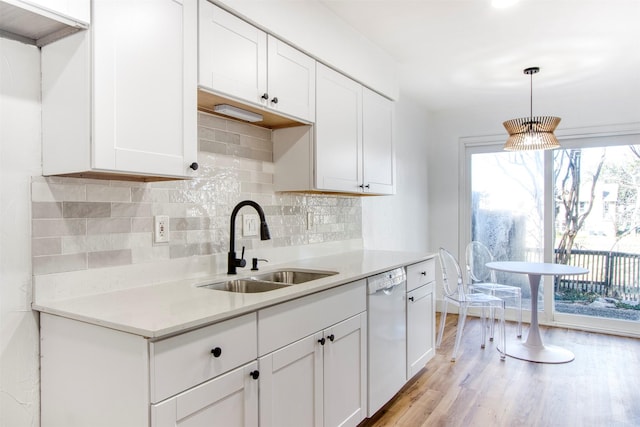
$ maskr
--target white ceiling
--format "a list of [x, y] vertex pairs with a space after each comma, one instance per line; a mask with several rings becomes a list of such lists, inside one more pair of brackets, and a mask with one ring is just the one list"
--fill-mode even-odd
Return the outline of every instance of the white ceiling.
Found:
[[583, 99], [586, 92], [595, 99], [614, 96], [640, 111], [640, 0], [523, 0], [507, 9], [494, 9], [488, 0], [320, 0], [350, 25], [397, 60], [401, 91], [433, 110], [479, 106], [498, 101], [529, 98], [529, 77], [523, 74], [524, 67], [537, 66], [542, 70], [533, 77], [534, 109], [537, 95]]

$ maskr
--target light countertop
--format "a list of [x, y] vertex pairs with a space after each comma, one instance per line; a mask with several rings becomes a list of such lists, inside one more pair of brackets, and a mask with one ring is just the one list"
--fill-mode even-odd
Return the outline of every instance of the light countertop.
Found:
[[[307, 259], [261, 268], [259, 272], [251, 272], [249, 268], [238, 270], [239, 274], [235, 276], [222, 274], [199, 280], [182, 280], [81, 297], [34, 304], [32, 308], [42, 312], [61, 316], [155, 339], [160, 338], [251, 312], [265, 307], [355, 281], [390, 269], [423, 261], [435, 256], [431, 254], [388, 251], [371, 251], [363, 250]], [[198, 284], [211, 283], [250, 276], [254, 273], [263, 273], [284, 268], [292, 268], [333, 271], [339, 273], [328, 277], [267, 292], [245, 294], [199, 288]]]

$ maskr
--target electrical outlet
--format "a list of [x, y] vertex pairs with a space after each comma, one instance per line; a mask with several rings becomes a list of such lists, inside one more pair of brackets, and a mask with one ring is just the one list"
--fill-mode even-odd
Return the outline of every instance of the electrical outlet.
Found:
[[257, 214], [243, 214], [243, 236], [258, 236], [259, 217]]
[[154, 243], [169, 243], [169, 231], [170, 233], [169, 224], [169, 216], [165, 215], [158, 215], [154, 217]]
[[308, 212], [307, 215], [307, 230], [312, 230], [314, 225], [314, 215], [312, 212]]

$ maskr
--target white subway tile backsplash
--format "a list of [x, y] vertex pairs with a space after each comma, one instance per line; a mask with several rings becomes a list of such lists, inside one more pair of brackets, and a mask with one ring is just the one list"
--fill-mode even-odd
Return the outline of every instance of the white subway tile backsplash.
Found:
[[131, 202], [132, 187], [104, 185], [86, 185], [86, 191], [87, 201], [102, 202]]
[[86, 185], [78, 184], [59, 184], [54, 182], [38, 181], [32, 183], [32, 201], [37, 202], [73, 201], [86, 201]]
[[85, 252], [80, 254], [59, 255], [53, 256], [37, 256], [33, 258], [33, 275], [40, 275], [83, 270], [87, 268], [87, 255]]
[[121, 233], [128, 233], [132, 232], [132, 218], [100, 218], [96, 219], [92, 218], [87, 220], [87, 234]]
[[[252, 199], [264, 207], [272, 238], [268, 241], [260, 241], [258, 237], [243, 237], [241, 214], [236, 221], [236, 248], [246, 247], [248, 252], [312, 244], [359, 240], [362, 234], [360, 198], [330, 195], [275, 193], [273, 189], [274, 167], [272, 161], [273, 147], [270, 130], [199, 112], [199, 170], [193, 180], [145, 183], [122, 181], [107, 181], [59, 177], [34, 177], [32, 183], [33, 275], [44, 275], [96, 268], [114, 268], [130, 264], [155, 263], [189, 257], [210, 256], [225, 258], [229, 243], [229, 219], [233, 207], [242, 200]], [[154, 215], [168, 215], [170, 219], [170, 242], [166, 244], [153, 244], [153, 219]], [[315, 225], [307, 231], [307, 215], [313, 212]], [[254, 213], [251, 208], [243, 208], [240, 213]]]
[[110, 267], [122, 265], [127, 265], [132, 263], [132, 257], [131, 250], [127, 249], [128, 250], [115, 250], [96, 252], [89, 252], [87, 260], [89, 269], [94, 268]]
[[62, 254], [62, 238], [58, 237], [54, 237], [52, 238], [41, 238], [32, 240], [32, 252], [33, 256], [57, 255]]
[[102, 218], [111, 216], [111, 203], [89, 202], [73, 202], [63, 201], [63, 218]]
[[32, 238], [50, 237], [76, 235], [82, 235], [86, 234], [86, 219], [34, 219], [32, 222]]
[[62, 218], [62, 202], [32, 202], [32, 218], [35, 219], [42, 218], [51, 219], [58, 218]]

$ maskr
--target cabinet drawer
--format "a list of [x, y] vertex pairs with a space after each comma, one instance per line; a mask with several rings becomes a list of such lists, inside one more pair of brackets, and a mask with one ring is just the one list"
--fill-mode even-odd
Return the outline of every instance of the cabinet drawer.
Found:
[[366, 292], [365, 279], [354, 282], [261, 310], [258, 313], [259, 355], [264, 355], [295, 341], [319, 331], [366, 310]]
[[409, 291], [426, 284], [435, 280], [435, 258], [431, 258], [431, 259], [415, 264], [407, 266], [407, 291]]
[[257, 337], [256, 314], [252, 313], [240, 317], [215, 324], [150, 344], [151, 361], [150, 365], [151, 399], [153, 403], [160, 401], [257, 358]]

